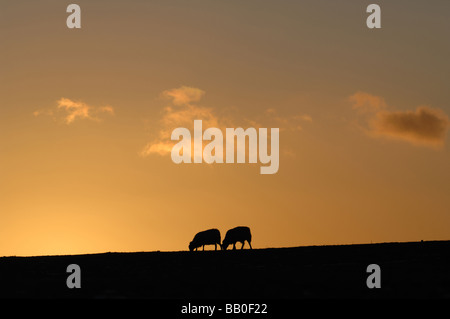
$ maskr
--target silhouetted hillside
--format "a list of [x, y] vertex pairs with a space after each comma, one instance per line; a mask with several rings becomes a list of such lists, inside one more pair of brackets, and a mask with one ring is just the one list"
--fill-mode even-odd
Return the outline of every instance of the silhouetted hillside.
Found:
[[[227, 251], [109, 253], [65, 256], [17, 257], [0, 257], [0, 296], [4, 298], [132, 298], [185, 299], [246, 298], [254, 300], [260, 298], [405, 298], [433, 298], [450, 297], [450, 241], [436, 241], [430, 242], [392, 243], [333, 246], [318, 246]], [[368, 264], [378, 264], [381, 268], [381, 289], [367, 289], [366, 280], [369, 275], [366, 271]], [[69, 289], [66, 285], [68, 264], [78, 264], [81, 268], [81, 289]]]

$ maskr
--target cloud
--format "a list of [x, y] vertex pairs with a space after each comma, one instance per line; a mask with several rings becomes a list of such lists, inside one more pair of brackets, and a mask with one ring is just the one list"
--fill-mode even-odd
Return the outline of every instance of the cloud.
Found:
[[425, 106], [419, 106], [413, 111], [394, 111], [386, 110], [389, 108], [383, 98], [362, 92], [357, 92], [349, 98], [353, 105], [353, 109], [365, 113], [367, 123], [365, 125], [367, 133], [373, 137], [381, 137], [403, 141], [419, 146], [425, 146], [434, 148], [443, 146], [450, 123], [448, 117], [442, 110]]
[[413, 111], [407, 111], [403, 112], [399, 111], [391, 112], [384, 111], [376, 113], [376, 118], [372, 121], [373, 133], [386, 137], [408, 141], [414, 144], [422, 144], [432, 146], [439, 146], [443, 144], [445, 140], [447, 130], [450, 123], [448, 118], [440, 109], [433, 109], [426, 106], [422, 106]]
[[167, 106], [163, 108], [163, 115], [159, 122], [160, 126], [157, 136], [142, 149], [140, 153], [144, 157], [153, 154], [165, 155], [170, 153], [176, 142], [171, 140], [171, 132], [178, 127], [185, 127], [192, 131], [194, 120], [201, 119], [204, 127], [222, 127], [224, 124], [219, 119], [212, 108], [193, 104], [194, 102], [198, 102], [204, 96], [205, 92], [197, 88], [183, 86], [176, 89], [167, 90], [162, 93], [162, 96], [170, 101], [172, 105]]
[[67, 124], [71, 124], [74, 120], [78, 118], [83, 119], [89, 119], [90, 117], [90, 106], [82, 102], [75, 102], [69, 99], [65, 98], [61, 98], [61, 99], [57, 101], [57, 105], [58, 109], [64, 109], [66, 112], [65, 120]]
[[142, 157], [143, 156], [147, 156], [153, 153], [161, 155], [164, 155], [170, 153], [172, 149], [173, 145], [171, 142], [167, 141], [161, 141], [159, 142], [155, 142], [149, 143], [145, 146], [141, 152]]
[[379, 111], [386, 108], [387, 106], [384, 99], [381, 97], [372, 95], [368, 93], [359, 91], [349, 97], [350, 103], [351, 101], [353, 105], [353, 109], [357, 110], [361, 112], [372, 112]]
[[115, 113], [114, 109], [110, 106], [103, 106], [98, 108], [98, 111], [102, 113], [109, 113], [111, 115], [115, 115]]
[[193, 102], [197, 102], [204, 96], [205, 92], [202, 90], [197, 88], [182, 86], [182, 87], [174, 89], [163, 91], [162, 96], [167, 98], [172, 99], [172, 103], [175, 105], [185, 105], [189, 104]]
[[85, 103], [80, 101], [76, 101], [66, 98], [60, 98], [56, 103], [56, 109], [49, 109], [37, 110], [33, 112], [33, 115], [36, 116], [44, 115], [51, 116], [58, 121], [62, 121], [68, 125], [72, 123], [76, 120], [86, 119], [91, 120], [97, 121], [101, 121], [100, 115], [106, 113], [110, 115], [114, 115], [114, 109], [110, 106], [105, 106], [97, 107], [91, 106]]
[[225, 128], [230, 127], [234, 128], [241, 127], [246, 129], [250, 127], [259, 128], [263, 127], [268, 128], [275, 127], [281, 130], [298, 131], [302, 129], [301, 124], [312, 122], [312, 118], [308, 115], [304, 114], [284, 115], [279, 114], [275, 108], [270, 108], [250, 119], [239, 115], [237, 109], [233, 108], [223, 109], [221, 113], [216, 109], [198, 104], [205, 94], [205, 91], [197, 88], [185, 86], [178, 88], [164, 91], [161, 95], [171, 103], [162, 109], [162, 116], [159, 122], [159, 127], [153, 139], [147, 143], [140, 153], [144, 157], [153, 154], [163, 155], [170, 154], [173, 146], [177, 142], [170, 139], [172, 131], [178, 127], [184, 127], [192, 131], [194, 120], [202, 120], [203, 128], [214, 127], [218, 128], [225, 132]]

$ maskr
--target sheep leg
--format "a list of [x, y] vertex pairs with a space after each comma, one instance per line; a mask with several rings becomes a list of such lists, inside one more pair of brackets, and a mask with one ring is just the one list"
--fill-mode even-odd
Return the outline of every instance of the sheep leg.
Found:
[[251, 250], [252, 248], [250, 241], [248, 241], [250, 248]]
[[201, 246], [203, 247], [202, 251], [203, 250], [204, 252], [204, 247], [205, 245]]
[[244, 247], [245, 241], [242, 242], [241, 251]]

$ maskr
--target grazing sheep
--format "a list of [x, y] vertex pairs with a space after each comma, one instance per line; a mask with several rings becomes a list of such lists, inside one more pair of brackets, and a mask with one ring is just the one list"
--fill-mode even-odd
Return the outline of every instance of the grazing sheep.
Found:
[[251, 242], [251, 235], [250, 228], [245, 226], [240, 226], [235, 228], [228, 230], [222, 244], [222, 250], [226, 250], [229, 245], [233, 243], [233, 249], [236, 249], [235, 245], [237, 241], [242, 243], [242, 245], [241, 249], [243, 249], [246, 240], [249, 244], [251, 249], [252, 249]]
[[221, 246], [221, 238], [220, 231], [217, 229], [210, 229], [197, 233], [194, 238], [190, 243], [189, 246], [189, 250], [191, 251], [196, 250], [200, 247], [203, 246], [203, 251], [205, 245], [210, 245], [214, 244], [215, 246], [215, 250], [217, 250], [217, 245], [218, 243], [220, 248]]

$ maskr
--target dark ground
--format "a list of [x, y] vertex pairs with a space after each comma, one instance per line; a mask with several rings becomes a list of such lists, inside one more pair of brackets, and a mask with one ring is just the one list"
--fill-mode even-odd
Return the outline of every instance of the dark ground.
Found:
[[[81, 255], [25, 257], [0, 257], [0, 298], [107, 298], [208, 299], [244, 299], [353, 298], [450, 298], [450, 241], [367, 244], [362, 245], [318, 246], [227, 251], [110, 253]], [[78, 264], [81, 268], [81, 289], [69, 289], [66, 285], [67, 274], [66, 269], [69, 264]], [[378, 264], [381, 268], [381, 289], [369, 289], [366, 285], [367, 274], [366, 269], [369, 264]]]

